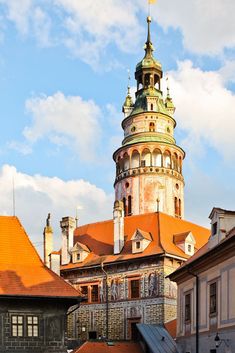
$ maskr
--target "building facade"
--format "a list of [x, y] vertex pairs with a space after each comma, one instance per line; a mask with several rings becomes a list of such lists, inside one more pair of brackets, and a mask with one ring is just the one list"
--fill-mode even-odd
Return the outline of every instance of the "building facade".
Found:
[[44, 353], [67, 353], [66, 337], [67, 323], [67, 313], [70, 307], [76, 305], [78, 308], [80, 301], [79, 293], [71, 286], [44, 265], [30, 241], [18, 219], [14, 217], [0, 216], [0, 247], [1, 251], [0, 262], [0, 352], [3, 353], [29, 353], [33, 352]]
[[235, 255], [234, 247], [235, 245], [235, 212], [214, 208], [210, 214], [211, 224], [211, 235], [207, 244], [202, 248], [179, 269], [170, 275], [170, 279], [176, 281], [178, 286], [177, 340], [178, 345], [181, 353], [193, 353], [197, 352], [204, 353], [231, 353], [235, 351]]
[[[176, 318], [176, 285], [165, 277], [177, 268], [207, 242], [210, 231], [184, 220], [184, 181], [182, 171], [184, 152], [176, 143], [174, 137], [174, 130], [176, 123], [173, 116], [175, 109], [168, 90], [165, 100], [161, 91], [162, 65], [153, 57], [153, 47], [150, 36], [150, 17], [147, 18], [148, 31], [144, 58], [136, 67], [135, 77], [137, 81], [136, 99], [134, 104], [129, 90], [123, 107], [124, 117], [122, 124], [124, 131], [124, 139], [120, 148], [114, 152], [113, 158], [116, 164], [115, 197], [113, 212], [113, 219], [76, 227], [74, 218], [64, 217], [61, 222], [62, 244], [61, 252], [52, 252], [51, 229], [46, 228], [44, 234], [46, 254], [45, 262], [76, 288], [80, 290], [85, 299], [81, 306], [69, 319], [69, 333], [71, 337], [85, 340], [91, 337], [103, 337], [120, 340], [136, 338], [136, 323], [162, 324]], [[59, 270], [59, 260], [62, 264]]]

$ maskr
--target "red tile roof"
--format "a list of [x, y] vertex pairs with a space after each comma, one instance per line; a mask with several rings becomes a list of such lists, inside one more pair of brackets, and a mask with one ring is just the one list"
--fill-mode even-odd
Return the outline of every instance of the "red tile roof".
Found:
[[[125, 217], [124, 222], [124, 233], [126, 237], [124, 248], [120, 254], [113, 255], [113, 220], [109, 220], [101, 222], [84, 225], [79, 227], [75, 230], [74, 243], [79, 242], [87, 245], [91, 251], [85, 260], [81, 263], [70, 264], [62, 266], [61, 269], [68, 269], [96, 265], [100, 264], [102, 262], [107, 263], [143, 257], [152, 255], [156, 255], [165, 253], [187, 259], [189, 256], [184, 253], [174, 242], [174, 234], [189, 232], [191, 231], [196, 241], [195, 247], [198, 249], [202, 247], [207, 241], [210, 233], [208, 229], [189, 222], [184, 220], [178, 219], [163, 213], [150, 213], [146, 214]], [[132, 254], [132, 244], [131, 239], [134, 233], [138, 229], [152, 235], [152, 240], [148, 247], [143, 252], [135, 254]]]
[[176, 338], [177, 324], [177, 320], [175, 319], [166, 323], [164, 323], [164, 325], [167, 330], [173, 339]]
[[35, 249], [30, 241], [28, 236], [17, 217], [5, 216], [0, 216], [0, 296], [8, 295], [13, 296], [35, 296], [58, 297], [70, 297], [77, 298], [80, 293], [44, 265]]
[[126, 342], [128, 341], [123, 342], [119, 341], [120, 342], [114, 342], [113, 345], [109, 346], [106, 342], [93, 342], [87, 341], [79, 348], [72, 353], [143, 353], [143, 351], [141, 348], [140, 344], [135, 342]]

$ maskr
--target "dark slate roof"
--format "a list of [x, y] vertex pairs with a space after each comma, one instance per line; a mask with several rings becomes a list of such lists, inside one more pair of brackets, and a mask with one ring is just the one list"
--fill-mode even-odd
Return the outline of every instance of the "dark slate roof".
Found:
[[144, 341], [147, 345], [150, 350], [151, 353], [178, 353], [177, 347], [175, 342], [166, 329], [161, 325], [139, 324], [137, 324], [137, 327]]

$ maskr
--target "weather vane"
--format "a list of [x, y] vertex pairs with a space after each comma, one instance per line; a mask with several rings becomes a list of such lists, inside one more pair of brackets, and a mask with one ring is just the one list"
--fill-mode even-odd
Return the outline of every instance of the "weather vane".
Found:
[[148, 16], [150, 16], [150, 5], [155, 4], [157, 0], [148, 0]]

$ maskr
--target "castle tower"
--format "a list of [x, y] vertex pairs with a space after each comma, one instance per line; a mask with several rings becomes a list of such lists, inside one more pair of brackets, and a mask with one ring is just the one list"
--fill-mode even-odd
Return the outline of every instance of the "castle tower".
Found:
[[136, 99], [134, 104], [131, 98], [129, 85], [127, 95], [123, 107], [124, 119], [122, 122], [122, 127], [124, 131], [124, 138], [122, 142], [122, 146], [114, 152], [113, 158], [116, 164], [116, 177], [114, 185], [115, 189], [115, 199], [123, 201], [125, 215], [135, 215], [158, 211], [180, 218], [184, 218], [184, 179], [182, 173], [182, 162], [185, 156], [185, 152], [176, 143], [174, 136], [174, 130], [176, 126], [176, 122], [173, 117], [175, 108], [169, 93], [169, 89], [167, 89], [167, 96], [164, 100], [161, 89], [162, 69], [161, 63], [154, 58], [153, 53], [154, 48], [151, 41], [150, 32], [151, 17], [147, 17], [148, 30], [147, 39], [145, 46], [145, 55], [142, 61], [136, 65], [135, 77], [137, 84]]

